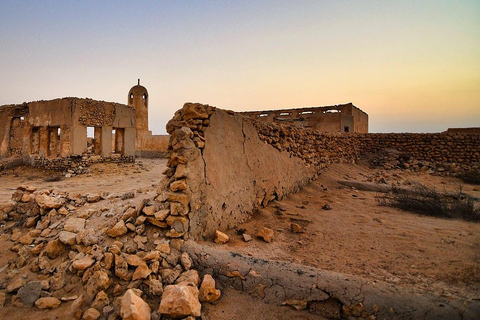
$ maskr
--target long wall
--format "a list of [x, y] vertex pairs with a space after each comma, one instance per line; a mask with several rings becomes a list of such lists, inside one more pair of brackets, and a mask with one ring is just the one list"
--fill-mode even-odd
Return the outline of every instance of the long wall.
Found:
[[360, 157], [376, 155], [384, 157], [378, 162], [394, 162], [389, 168], [397, 167], [414, 169], [429, 168], [444, 171], [454, 171], [480, 163], [480, 134], [476, 133], [455, 134], [443, 133], [390, 133], [360, 134], [331, 134], [321, 133], [313, 129], [279, 125], [274, 123], [266, 123], [259, 121], [253, 121], [255, 126], [262, 140], [272, 145], [279, 150], [286, 151], [295, 156], [303, 159], [308, 163], [321, 167], [328, 163], [341, 162], [356, 162]]
[[172, 237], [191, 237], [199, 239], [212, 237], [217, 229], [225, 230], [249, 219], [257, 208], [297, 190], [316, 175], [317, 169], [313, 166], [309, 166], [299, 158], [293, 157], [287, 152], [282, 152], [260, 140], [257, 132], [249, 120], [237, 114], [205, 105], [187, 103], [167, 125], [167, 131], [171, 134], [169, 147], [172, 152], [162, 185], [159, 189], [157, 198], [159, 211], [157, 225], [164, 223], [169, 230], [166, 235]]

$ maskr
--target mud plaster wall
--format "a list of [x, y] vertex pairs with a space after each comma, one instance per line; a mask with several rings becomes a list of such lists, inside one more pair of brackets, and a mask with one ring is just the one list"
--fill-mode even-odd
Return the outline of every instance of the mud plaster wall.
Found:
[[[157, 200], [163, 203], [160, 207], [169, 208], [168, 218], [164, 218], [168, 225], [172, 228], [167, 235], [177, 236], [181, 224], [188, 222], [188, 236], [199, 239], [212, 237], [217, 229], [225, 230], [249, 219], [257, 208], [275, 199], [280, 199], [289, 193], [297, 191], [299, 187], [307, 183], [316, 175], [317, 169], [313, 166], [307, 166], [305, 162], [285, 152], [281, 152], [259, 140], [257, 132], [249, 120], [235, 113], [199, 104], [186, 104], [167, 125], [167, 130], [171, 135], [169, 146], [173, 153], [167, 165], [169, 169], [165, 172], [166, 176], [158, 192]], [[177, 219], [177, 230], [172, 219]]]
[[170, 137], [167, 135], [159, 135], [143, 134], [139, 135], [138, 132], [136, 137], [137, 141], [136, 156], [141, 157], [148, 158], [167, 157], [169, 153], [168, 152], [168, 146]]

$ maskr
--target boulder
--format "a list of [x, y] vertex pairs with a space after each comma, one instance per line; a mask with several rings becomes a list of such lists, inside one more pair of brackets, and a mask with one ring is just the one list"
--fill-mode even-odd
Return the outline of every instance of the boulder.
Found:
[[123, 320], [150, 320], [151, 316], [151, 312], [150, 308], [146, 302], [140, 297], [136, 295], [132, 289], [128, 289], [124, 295], [121, 299], [120, 315]]
[[158, 311], [161, 314], [173, 318], [182, 318], [190, 316], [196, 317], [200, 317], [201, 313], [201, 305], [198, 299], [198, 290], [195, 285], [188, 283], [182, 283], [175, 285], [169, 285], [165, 287]]

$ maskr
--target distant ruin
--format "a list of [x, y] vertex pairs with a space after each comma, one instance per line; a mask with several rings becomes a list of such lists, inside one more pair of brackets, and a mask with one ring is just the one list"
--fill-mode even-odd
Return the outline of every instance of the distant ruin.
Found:
[[[0, 133], [0, 158], [21, 158], [25, 162], [34, 165], [41, 164], [48, 167], [52, 159], [74, 157], [86, 154], [95, 155], [101, 157], [110, 157], [123, 158], [123, 160], [132, 161], [135, 154], [135, 124], [134, 120], [135, 110], [130, 107], [116, 103], [75, 98], [64, 98], [47, 101], [40, 101], [25, 103], [18, 105], [8, 105], [0, 107], [0, 122], [3, 129]], [[87, 137], [87, 131], [93, 132], [93, 140]]]
[[321, 107], [302, 108], [262, 111], [257, 111], [241, 112], [241, 114], [255, 120], [269, 122], [273, 122], [286, 125], [292, 125], [310, 128], [318, 130], [319, 132], [336, 133], [344, 132], [345, 133], [351, 132], [358, 133], [368, 133], [368, 115], [351, 103], [347, 104]]

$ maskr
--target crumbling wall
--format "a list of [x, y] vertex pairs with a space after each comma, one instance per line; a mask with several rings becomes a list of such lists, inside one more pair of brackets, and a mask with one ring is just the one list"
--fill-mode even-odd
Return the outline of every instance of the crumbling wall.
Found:
[[255, 121], [270, 122], [287, 125], [294, 125], [299, 127], [316, 129], [322, 132], [336, 133], [343, 132], [368, 133], [368, 115], [351, 103], [325, 107], [316, 107], [258, 111], [241, 112], [241, 114]]
[[287, 151], [292, 155], [303, 159], [308, 163], [321, 167], [329, 163], [352, 163], [357, 161], [362, 157], [369, 158], [374, 165], [383, 166], [386, 170], [395, 168], [417, 170], [431, 169], [440, 172], [450, 172], [455, 173], [461, 169], [465, 169], [480, 162], [480, 134], [470, 133], [461, 134], [435, 133], [386, 133], [364, 134], [332, 134], [324, 133], [308, 128], [301, 128], [294, 126], [285, 126], [274, 123], [266, 123], [259, 121], [253, 121], [261, 139], [282, 151]]
[[317, 169], [313, 166], [309, 166], [302, 160], [292, 156], [287, 152], [281, 152], [259, 140], [257, 132], [249, 120], [237, 114], [206, 105], [186, 103], [167, 125], [167, 130], [171, 135], [169, 144], [172, 154], [167, 164], [166, 176], [156, 198], [161, 213], [154, 215], [171, 228], [167, 235], [171, 237], [182, 237], [188, 232], [188, 236], [198, 239], [212, 237], [216, 229], [228, 229], [250, 218], [256, 209], [274, 199], [280, 199], [286, 195], [297, 190], [315, 176]]

